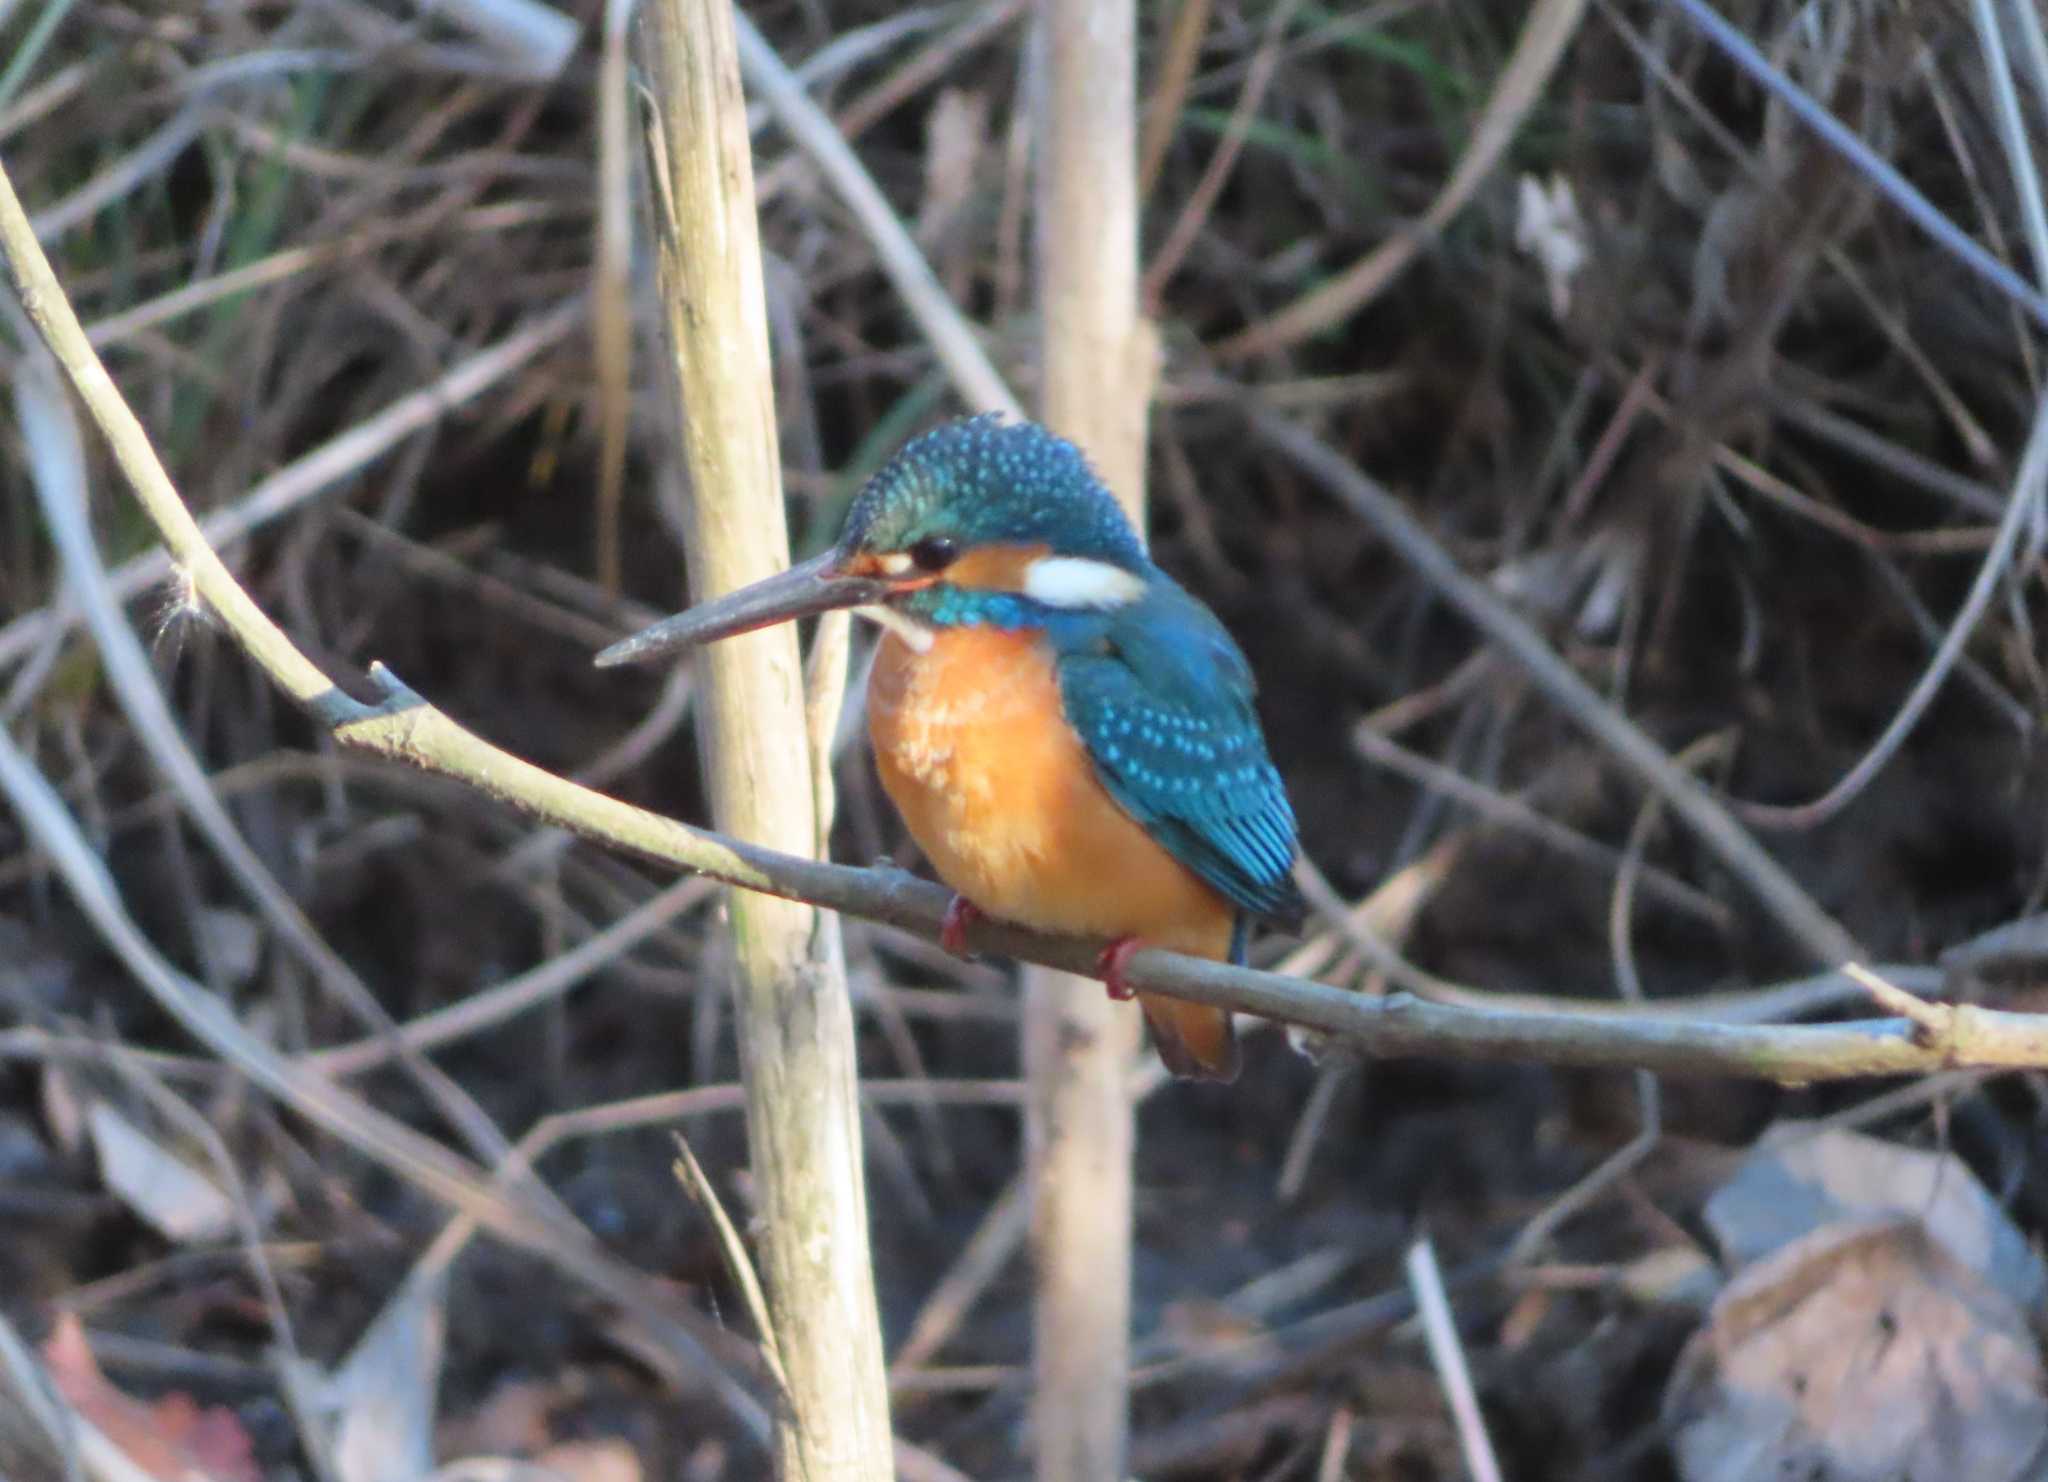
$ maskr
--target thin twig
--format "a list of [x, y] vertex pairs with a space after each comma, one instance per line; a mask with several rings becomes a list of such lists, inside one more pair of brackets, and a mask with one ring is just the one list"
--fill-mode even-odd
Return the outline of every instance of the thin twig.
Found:
[[1157, 64], [1153, 91], [1144, 109], [1139, 150], [1139, 192], [1144, 201], [1151, 197], [1176, 131], [1209, 25], [1213, 0], [1178, 0], [1174, 6], [1166, 40]]
[[[1498, 792], [1385, 736], [1373, 725], [1363, 722], [1352, 729], [1351, 742], [1365, 760], [1399, 772], [1422, 787], [1435, 790], [1467, 806], [1496, 825], [1523, 831], [1569, 858], [1603, 871], [1615, 867], [1619, 860], [1618, 852], [1538, 810], [1520, 797]], [[1661, 870], [1648, 866], [1644, 873], [1645, 893], [1720, 930], [1731, 925], [1728, 908], [1693, 886]]]
[[[1641, 1070], [1634, 1072], [1641, 1125], [1633, 1138], [1560, 1195], [1526, 1225], [1509, 1248], [1507, 1260], [1510, 1267], [1528, 1261], [1556, 1229], [1646, 1160], [1662, 1138], [1661, 1088], [1654, 1074]], [[1632, 923], [1635, 885], [1649, 840], [1662, 812], [1662, 800], [1653, 794], [1646, 800], [1633, 824], [1610, 900], [1608, 934], [1617, 988], [1623, 1000], [1640, 1007], [1646, 1000], [1635, 958]], [[1726, 755], [1731, 740], [1726, 733], [1717, 733], [1687, 749], [1679, 764], [1694, 767]]]
[[672, 1134], [679, 1154], [674, 1170], [677, 1178], [710, 1220], [728, 1271], [738, 1288], [761, 1337], [764, 1359], [781, 1390], [788, 1395], [789, 1385], [766, 1296], [738, 1231], [681, 1131]]
[[1010, 1181], [991, 1204], [955, 1261], [929, 1292], [891, 1363], [892, 1388], [903, 1384], [907, 1375], [926, 1366], [952, 1335], [969, 1310], [1022, 1245], [1030, 1222], [1029, 1184], [1021, 1174]]

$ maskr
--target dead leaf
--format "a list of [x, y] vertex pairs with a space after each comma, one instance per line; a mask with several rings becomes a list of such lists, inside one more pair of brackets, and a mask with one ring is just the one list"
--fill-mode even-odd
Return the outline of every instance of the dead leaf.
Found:
[[2023, 1310], [2038, 1311], [2048, 1290], [2048, 1272], [2025, 1238], [1961, 1161], [1948, 1154], [1917, 1151], [1852, 1132], [1833, 1130], [1813, 1134], [1809, 1123], [1782, 1123], [1730, 1181], [1709, 1200], [1704, 1214], [1730, 1267], [1741, 1267], [1811, 1231], [1843, 1221], [1900, 1215], [1915, 1219], [1959, 1264], [1990, 1282]]
[[235, 1227], [234, 1205], [213, 1181], [158, 1143], [106, 1102], [94, 1102], [86, 1116], [104, 1184], [143, 1219], [172, 1241], [186, 1243], [221, 1238]]
[[328, 1386], [327, 1401], [340, 1412], [333, 1440], [334, 1467], [343, 1482], [413, 1482], [432, 1471], [433, 1421], [440, 1375], [445, 1325], [446, 1265], [422, 1262], [405, 1281], [360, 1340]]
[[1688, 1343], [1666, 1393], [1664, 1411], [1684, 1482], [1750, 1482], [1759, 1478], [1799, 1478], [1803, 1482], [2005, 1482], [2037, 1476], [2048, 1447], [2048, 1404], [2039, 1352], [2018, 1306], [1963, 1265], [1916, 1220], [1895, 1218], [1833, 1225], [1792, 1241], [1738, 1275], [1715, 1302], [1709, 1323]]
[[233, 1412], [223, 1407], [201, 1407], [183, 1393], [171, 1393], [150, 1404], [127, 1395], [106, 1379], [91, 1351], [82, 1325], [74, 1313], [61, 1313], [41, 1351], [56, 1390], [88, 1422], [140, 1469], [163, 1482], [261, 1482], [249, 1436]]
[[57, 1148], [66, 1155], [75, 1154], [82, 1145], [86, 1135], [84, 1109], [77, 1087], [71, 1075], [60, 1066], [53, 1064], [45, 1068], [41, 1079], [39, 1100], [45, 1123]]
[[247, 985], [254, 977], [261, 964], [264, 935], [261, 923], [249, 913], [222, 907], [202, 907], [192, 923], [203, 955], [226, 987], [237, 988]]

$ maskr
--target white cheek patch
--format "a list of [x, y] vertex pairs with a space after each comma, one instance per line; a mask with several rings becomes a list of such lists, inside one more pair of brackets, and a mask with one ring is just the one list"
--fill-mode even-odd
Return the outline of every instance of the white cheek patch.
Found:
[[1022, 594], [1048, 606], [1069, 609], [1114, 609], [1134, 601], [1144, 592], [1144, 579], [1111, 563], [1086, 558], [1057, 556], [1040, 558], [1025, 568]]
[[881, 555], [877, 560], [882, 574], [892, 577], [901, 577], [909, 574], [915, 567], [914, 558], [905, 551]]
[[863, 606], [853, 609], [856, 613], [897, 636], [916, 653], [928, 652], [932, 646], [934, 637], [932, 630], [918, 623], [912, 618], [889, 607], [877, 604]]

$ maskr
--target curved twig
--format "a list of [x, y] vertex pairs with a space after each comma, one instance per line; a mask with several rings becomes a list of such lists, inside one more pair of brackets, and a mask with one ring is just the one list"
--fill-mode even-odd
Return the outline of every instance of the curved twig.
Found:
[[[892, 867], [861, 869], [778, 854], [635, 808], [537, 768], [464, 731], [378, 664], [370, 672], [376, 703], [361, 702], [330, 683], [234, 582], [186, 510], [134, 416], [99, 362], [35, 240], [4, 168], [0, 168], [0, 253], [22, 302], [64, 368], [196, 591], [262, 668], [344, 744], [454, 778], [580, 836], [731, 884], [868, 917], [936, 940], [949, 897], [945, 890]], [[2048, 1017], [1958, 1007], [1943, 1044], [1922, 1044], [1910, 1022], [1898, 1018], [1819, 1026], [1697, 1023], [1636, 1016], [1495, 1012], [1424, 1003], [1402, 993], [1371, 1000], [1324, 984], [1147, 949], [1131, 956], [1125, 978], [1136, 988], [1321, 1030], [1369, 1054], [1637, 1067], [1678, 1074], [1743, 1076], [1796, 1084], [1866, 1076], [1917, 1074], [1950, 1067], [2048, 1068]], [[1093, 976], [1101, 944], [1040, 935], [986, 921], [969, 932], [972, 947]], [[1833, 965], [1860, 957], [1845, 934], [1792, 885], [1802, 937]], [[0, 754], [23, 762], [17, 778], [48, 787], [1, 736]], [[1683, 791], [1669, 796], [1675, 810], [1697, 826]], [[1774, 877], [1790, 883], [1775, 862], [1762, 855]], [[1617, 716], [1640, 746], [1654, 746]]]

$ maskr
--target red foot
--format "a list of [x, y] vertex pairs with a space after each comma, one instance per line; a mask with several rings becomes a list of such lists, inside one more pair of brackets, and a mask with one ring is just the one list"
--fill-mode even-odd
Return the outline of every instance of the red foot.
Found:
[[958, 956], [967, 956], [966, 934], [975, 923], [984, 918], [984, 913], [963, 895], [955, 894], [949, 902], [942, 921], [940, 944], [947, 951]]
[[1113, 941], [1098, 957], [1098, 969], [1104, 980], [1109, 998], [1118, 1001], [1127, 1001], [1136, 996], [1136, 990], [1125, 983], [1124, 978], [1131, 956], [1144, 945], [1137, 936], [1126, 936]]

